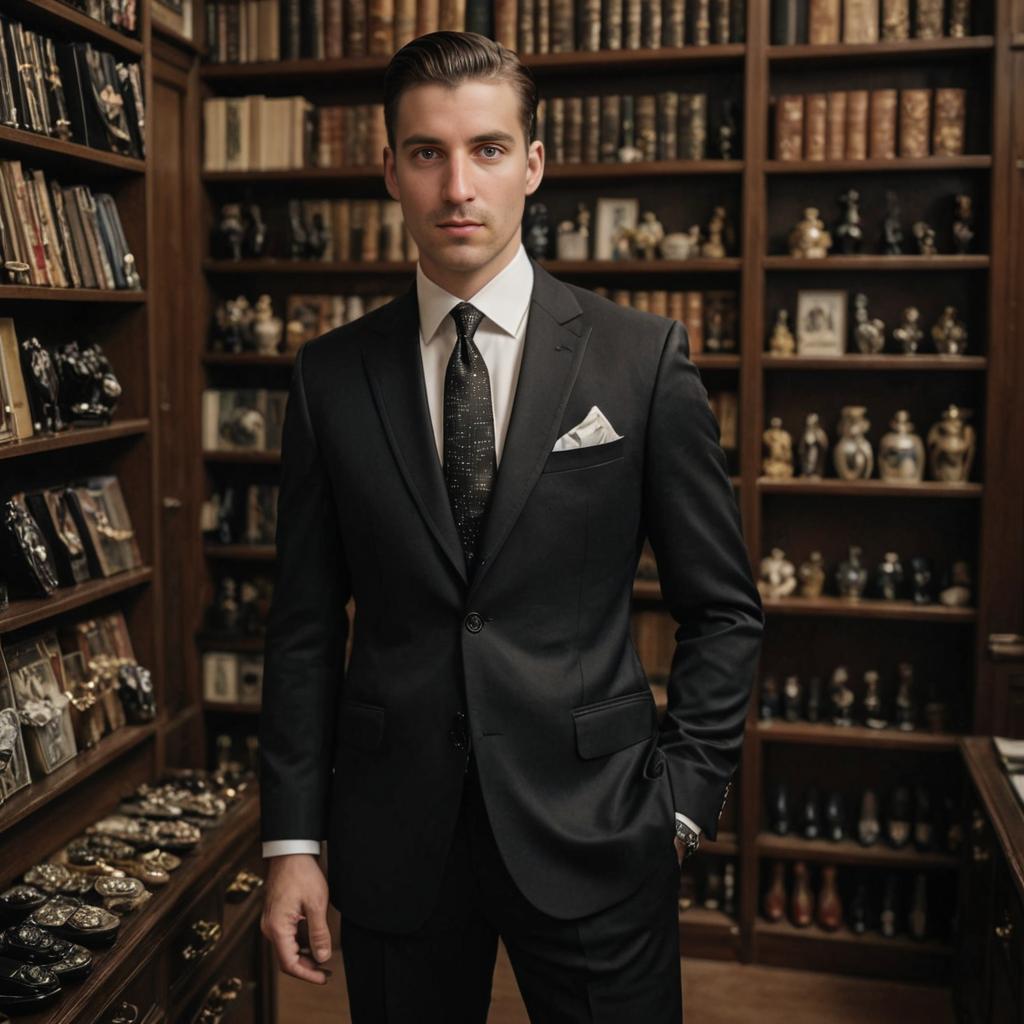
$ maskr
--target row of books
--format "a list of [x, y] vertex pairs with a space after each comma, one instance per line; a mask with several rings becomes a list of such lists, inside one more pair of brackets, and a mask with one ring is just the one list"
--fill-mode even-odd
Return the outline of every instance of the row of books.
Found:
[[261, 388], [251, 389], [210, 389], [202, 391], [202, 445], [204, 451], [280, 451], [287, 391]]
[[262, 693], [263, 655], [213, 651], [203, 653], [203, 690], [204, 700], [210, 703], [240, 704], [260, 705]]
[[825, 160], [891, 159], [897, 157], [956, 156], [964, 153], [966, 93], [964, 88], [916, 88], [851, 90], [822, 93], [779, 95], [775, 101], [775, 159], [782, 161]]
[[128, 35], [137, 37], [139, 29], [137, 0], [68, 0], [71, 6], [92, 18], [108, 26], [116, 29]]
[[279, 484], [249, 484], [241, 485], [229, 484], [215, 491], [202, 505], [200, 517], [201, 530], [205, 541], [212, 544], [225, 545], [237, 544], [258, 546], [275, 544], [276, 539]]
[[911, 38], [932, 39], [944, 36], [961, 37], [970, 33], [970, 0], [950, 0], [948, 16], [944, 0], [893, 0], [774, 0], [772, 41], [780, 46], [804, 43], [823, 45], [840, 43], [855, 44], [904, 41]]
[[346, 56], [388, 56], [416, 37], [438, 30], [473, 31], [492, 38], [523, 55], [743, 43], [746, 0], [560, 0], [340, 0], [213, 0], [205, 4], [208, 57], [213, 62], [277, 61], [302, 58], [337, 59]]
[[139, 289], [141, 285], [113, 197], [107, 193], [93, 193], [87, 185], [62, 186], [56, 181], [47, 181], [42, 170], [23, 169], [20, 160], [0, 161], [0, 252], [8, 283], [23, 285], [111, 289]]
[[27, 29], [17, 21], [0, 16], [0, 124], [137, 158], [143, 158], [145, 117], [141, 69], [137, 62], [115, 60], [114, 56], [87, 43], [61, 42]]

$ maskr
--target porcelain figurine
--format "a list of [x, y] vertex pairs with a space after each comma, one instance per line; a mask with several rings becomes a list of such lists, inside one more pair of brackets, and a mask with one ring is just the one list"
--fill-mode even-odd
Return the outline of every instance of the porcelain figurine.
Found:
[[966, 352], [968, 336], [966, 326], [956, 318], [956, 309], [952, 306], [946, 306], [935, 325], [931, 328], [931, 336], [937, 352], [943, 355], [962, 355]]
[[951, 404], [943, 413], [941, 418], [928, 432], [929, 467], [933, 479], [949, 483], [963, 483], [968, 481], [976, 447], [976, 431], [966, 421], [972, 415], [970, 411]]
[[898, 681], [897, 694], [895, 700], [897, 727], [902, 731], [915, 731], [917, 712], [914, 691], [913, 666], [908, 662], [900, 662], [898, 666]]
[[795, 339], [789, 326], [789, 315], [787, 309], [778, 309], [770, 340], [770, 353], [774, 355], [791, 356], [796, 352]]
[[252, 328], [253, 336], [256, 342], [257, 351], [263, 354], [275, 354], [279, 351], [284, 329], [282, 318], [274, 316], [271, 301], [270, 294], [261, 294], [257, 300]]
[[241, 205], [237, 203], [228, 203], [222, 205], [215, 235], [213, 248], [217, 257], [236, 261], [242, 258], [242, 242], [244, 230], [241, 214]]
[[715, 206], [708, 224], [708, 240], [701, 246], [701, 255], [706, 258], [723, 258], [727, 255], [724, 240], [724, 236], [726, 228], [726, 209], [721, 206]]
[[849, 548], [848, 557], [840, 563], [836, 571], [836, 583], [838, 592], [841, 597], [851, 601], [858, 601], [863, 595], [866, 588], [868, 576], [867, 569], [861, 564], [861, 550], [859, 546], [854, 545]]
[[584, 202], [578, 202], [576, 220], [564, 220], [558, 225], [556, 239], [556, 255], [559, 260], [585, 260], [589, 258], [589, 227], [590, 213]]
[[259, 205], [250, 202], [246, 208], [246, 214], [245, 231], [243, 241], [243, 250], [247, 259], [260, 259], [265, 255], [266, 227]]
[[912, 600], [918, 605], [935, 603], [932, 588], [932, 570], [930, 560], [923, 556], [916, 556], [911, 559], [912, 575]]
[[634, 232], [634, 241], [638, 256], [643, 259], [652, 260], [656, 258], [657, 247], [664, 237], [664, 228], [653, 211], [648, 210], [643, 212], [640, 223]]
[[828, 449], [828, 437], [820, 424], [818, 414], [813, 412], [807, 414], [803, 431], [801, 435], [798, 449], [801, 477], [820, 479], [824, 476], [826, 457]]
[[815, 550], [810, 553], [809, 558], [800, 564], [799, 571], [800, 596], [808, 598], [818, 598], [823, 594], [825, 579], [825, 571], [823, 557], [820, 551]]
[[848, 685], [848, 673], [845, 666], [840, 665], [833, 672], [830, 683], [830, 693], [832, 724], [839, 726], [851, 726], [853, 722], [851, 713], [855, 698], [852, 690]]
[[802, 690], [798, 675], [791, 675], [786, 677], [783, 690], [783, 714], [786, 721], [797, 721], [801, 718]]
[[[671, 232], [666, 234], [659, 245], [659, 253], [662, 258], [668, 260], [683, 260], [699, 254], [699, 237], [696, 242], [697, 248], [694, 252], [694, 240], [688, 232]], [[697, 230], [699, 236], [699, 226]]]
[[833, 449], [833, 459], [836, 471], [840, 479], [848, 480], [869, 479], [872, 474], [874, 459], [872, 447], [866, 436], [871, 424], [866, 417], [866, 406], [844, 406], [841, 411], [839, 426], [839, 437]]
[[793, 477], [793, 468], [792, 436], [783, 428], [781, 417], [773, 416], [769, 422], [769, 427], [762, 433], [764, 452], [762, 471], [765, 476], [778, 479]]
[[925, 449], [923, 441], [914, 431], [914, 425], [906, 410], [898, 410], [890, 423], [891, 430], [883, 436], [879, 444], [878, 462], [880, 479], [898, 482], [920, 482], [924, 479]]
[[832, 246], [832, 239], [819, 215], [819, 210], [813, 206], [805, 209], [803, 219], [794, 227], [789, 236], [789, 248], [791, 256], [797, 258], [812, 259], [825, 258]]
[[851, 188], [841, 195], [838, 201], [844, 209], [843, 217], [836, 230], [836, 236], [840, 250], [844, 254], [855, 254], [859, 252], [863, 241], [863, 232], [858, 204], [859, 200], [859, 192], [855, 189]]
[[883, 224], [883, 252], [888, 255], [902, 255], [903, 232], [901, 221], [901, 215], [898, 197], [894, 191], [888, 190], [886, 194], [886, 213]]
[[885, 325], [881, 319], [869, 317], [867, 307], [867, 296], [863, 293], [858, 293], [854, 300], [854, 339], [858, 351], [864, 354], [878, 354], [883, 350], [885, 341]]
[[549, 248], [549, 226], [547, 205], [542, 202], [536, 201], [529, 204], [525, 219], [524, 246], [531, 257], [537, 260], [541, 260], [547, 257]]
[[896, 552], [885, 552], [883, 560], [877, 567], [875, 580], [877, 592], [882, 599], [892, 601], [900, 598], [904, 576], [902, 565]]
[[884, 729], [888, 724], [882, 713], [882, 704], [879, 692], [879, 673], [874, 670], [867, 670], [864, 675], [865, 688], [864, 706], [866, 726], [873, 729]]
[[900, 324], [893, 332], [893, 337], [899, 346], [901, 352], [908, 355], [916, 353], [923, 337], [923, 331], [920, 325], [920, 311], [915, 307], [911, 306], [905, 308], [903, 312], [903, 318]]
[[919, 255], [929, 256], [936, 255], [937, 251], [935, 243], [935, 229], [923, 221], [917, 221], [913, 226], [912, 231], [917, 242]]
[[794, 566], [785, 556], [782, 548], [774, 547], [769, 555], [762, 559], [760, 565], [760, 578], [757, 585], [761, 596], [766, 599], [776, 599], [792, 595], [797, 583]]
[[952, 229], [955, 249], [958, 254], [967, 254], [970, 250], [974, 237], [974, 232], [973, 228], [974, 220], [971, 197], [967, 194], [959, 193], [954, 196], [954, 209]]
[[122, 258], [122, 268], [126, 281], [126, 290], [141, 290], [142, 287], [141, 278], [137, 270], [134, 254], [130, 252], [125, 252]]
[[972, 585], [970, 565], [967, 561], [958, 560], [953, 562], [952, 566], [949, 572], [949, 583], [939, 591], [939, 603], [949, 607], [969, 607], [972, 599]]

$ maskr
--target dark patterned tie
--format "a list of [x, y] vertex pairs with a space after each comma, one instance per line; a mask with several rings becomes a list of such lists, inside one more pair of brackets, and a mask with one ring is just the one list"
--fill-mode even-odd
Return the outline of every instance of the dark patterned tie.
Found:
[[460, 302], [450, 312], [456, 326], [458, 339], [447, 365], [444, 387], [443, 463], [445, 480], [455, 521], [461, 539], [470, 575], [475, 567], [476, 549], [496, 472], [496, 460], [493, 410], [488, 369], [472, 337], [484, 315], [468, 302]]

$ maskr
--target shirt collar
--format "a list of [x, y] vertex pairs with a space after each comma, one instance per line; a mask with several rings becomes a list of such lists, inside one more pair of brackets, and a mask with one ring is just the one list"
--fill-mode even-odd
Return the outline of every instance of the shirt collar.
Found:
[[[500, 329], [511, 336], [515, 336], [531, 299], [533, 284], [533, 267], [521, 242], [516, 254], [508, 265], [486, 283], [468, 300], [489, 320]], [[417, 260], [416, 271], [416, 284], [420, 326], [424, 343], [430, 344], [452, 308], [462, 301], [428, 278]]]

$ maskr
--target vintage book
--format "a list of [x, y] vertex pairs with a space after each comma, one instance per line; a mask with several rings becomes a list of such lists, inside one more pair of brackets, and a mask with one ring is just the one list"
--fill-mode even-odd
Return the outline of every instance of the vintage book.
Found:
[[807, 19], [808, 24], [807, 31], [808, 44], [816, 45], [834, 44], [840, 42], [840, 0], [809, 0]]
[[519, 45], [511, 47], [524, 54], [536, 52], [536, 29], [535, 6], [533, 2], [519, 4], [513, 4], [517, 21], [516, 28], [516, 37]]
[[775, 103], [775, 159], [782, 161], [797, 161], [803, 159], [804, 119], [804, 97], [799, 94], [784, 94], [777, 97]]
[[803, 34], [800, 30], [800, 17], [806, 10], [806, 6], [798, 0], [774, 0], [771, 6], [772, 12], [772, 29], [771, 40], [774, 45], [793, 45], [804, 38]]
[[804, 113], [805, 129], [804, 160], [823, 161], [826, 157], [827, 105], [827, 97], [825, 93], [811, 93], [804, 96]]
[[662, 25], [662, 11], [661, 0], [642, 0], [641, 7], [641, 44], [644, 49], [656, 49], [661, 47]]
[[657, 116], [658, 160], [675, 160], [678, 154], [677, 133], [679, 98], [678, 92], [674, 90], [665, 90], [657, 93]]
[[843, 42], [849, 44], [862, 44], [878, 42], [879, 34], [878, 11], [878, 0], [843, 0]]
[[565, 161], [569, 163], [578, 163], [582, 161], [583, 117], [583, 102], [581, 96], [570, 96], [565, 98]]
[[655, 161], [657, 157], [657, 125], [656, 96], [651, 93], [635, 96], [635, 143], [642, 153], [643, 161]]
[[[507, 48], [515, 50], [519, 47], [516, 22], [518, 5], [516, 0], [495, 0], [494, 7], [494, 20], [495, 40]], [[598, 6], [598, 36], [600, 32], [600, 10]], [[415, 3], [410, 6], [415, 10]]]
[[362, 243], [359, 258], [366, 262], [378, 262], [380, 258], [380, 251], [379, 242], [381, 218], [380, 209], [380, 202], [368, 199], [364, 204]]
[[464, 14], [464, 22], [462, 29], [468, 32], [474, 32], [493, 39], [493, 7], [492, 0], [466, 0]]
[[910, 38], [910, 0], [882, 0], [881, 40], [886, 41], [903, 41]]
[[73, 241], [65, 207], [63, 193], [59, 185], [52, 181], [48, 183], [55, 220], [60, 237], [64, 263], [68, 271], [72, 287], [78, 288], [84, 286], [84, 281], [78, 259], [78, 255]]
[[83, 224], [79, 206], [71, 189], [61, 189], [57, 186], [60, 190], [76, 257], [82, 277], [83, 287], [96, 288], [102, 287], [98, 269], [93, 261], [92, 253], [87, 243], [85, 228]]
[[600, 158], [602, 162], [618, 162], [618, 151], [620, 143], [621, 113], [621, 97], [616, 94], [605, 94], [600, 96], [601, 112], [600, 149]]
[[345, 35], [344, 44], [345, 56], [363, 56], [367, 54], [368, 38], [368, 14], [365, 0], [344, 0], [342, 16]]
[[117, 286], [106, 249], [100, 236], [100, 227], [97, 217], [95, 197], [85, 185], [74, 186], [69, 190], [78, 206], [86, 242], [102, 288], [112, 289]]
[[899, 130], [899, 153], [901, 157], [920, 158], [929, 155], [931, 90], [926, 88], [900, 89]]
[[713, 43], [724, 45], [732, 42], [731, 16], [732, 18], [731, 0], [712, 0], [711, 13], [711, 38]]
[[536, 0], [535, 11], [534, 36], [537, 53], [546, 53], [550, 51], [551, 0]]
[[846, 158], [846, 121], [847, 95], [845, 91], [837, 90], [827, 92], [826, 129], [826, 159], [840, 161]]
[[555, 96], [548, 98], [547, 116], [548, 146], [547, 156], [550, 161], [556, 164], [566, 162], [566, 109], [565, 97]]
[[685, 44], [686, 32], [686, 0], [665, 0], [662, 18], [663, 44], [667, 47], [681, 47]]
[[[624, 18], [622, 5], [616, 2], [604, 4], [602, 10], [602, 27], [603, 49], [623, 49], [624, 31]], [[528, 8], [530, 4], [524, 4]]]
[[669, 300], [668, 311], [666, 315], [673, 319], [683, 322], [685, 318], [685, 292], [678, 290], [674, 290], [669, 293]]
[[703, 301], [703, 293], [699, 291], [688, 291], [686, 295], [686, 307], [684, 321], [690, 340], [690, 351], [691, 355], [702, 352], [704, 348], [703, 342], [704, 336], [703, 326], [704, 322]]
[[897, 113], [897, 89], [873, 89], [870, 94], [870, 124], [869, 157], [881, 159], [893, 159], [896, 155]]
[[400, 203], [390, 201], [383, 204], [381, 216], [382, 236], [382, 260], [400, 263], [403, 259], [403, 217]]
[[935, 107], [932, 146], [933, 154], [939, 156], [955, 156], [964, 154], [965, 118], [965, 88], [936, 88], [934, 102]]
[[595, 94], [583, 97], [583, 161], [587, 163], [595, 163], [600, 162], [600, 96]]
[[642, 38], [641, 32], [642, 26], [642, 8], [643, 0], [623, 0], [623, 27], [622, 31], [623, 37], [622, 44], [624, 49], [633, 50], [641, 48]]
[[439, 0], [417, 0], [416, 11], [416, 36], [439, 30], [440, 26], [440, 11]]
[[574, 7], [573, 0], [550, 0], [549, 45], [549, 52], [556, 53], [571, 53], [575, 46], [574, 19]]
[[678, 153], [680, 159], [701, 160], [706, 158], [707, 128], [707, 95], [703, 93], [681, 93], [679, 103]]
[[24, 439], [33, 436], [34, 431], [31, 411], [22, 370], [20, 353], [14, 320], [4, 316], [0, 321], [0, 389], [3, 406], [0, 413], [3, 417], [3, 434], [0, 438], [4, 442]]
[[439, 30], [465, 31], [466, 0], [440, 0], [439, 7]]
[[711, 41], [711, 0], [689, 0], [692, 12], [691, 43], [696, 46], [708, 46]]
[[366, 27], [367, 37], [367, 54], [373, 56], [386, 56], [393, 52], [392, 44], [394, 29], [394, 0], [368, 0], [367, 5]]
[[851, 90], [847, 92], [846, 149], [846, 159], [855, 160], [866, 159], [868, 146], [868, 132], [869, 94], [867, 90]]
[[941, 37], [943, 33], [944, 0], [916, 0], [915, 9], [915, 37], [921, 39], [933, 39]]

